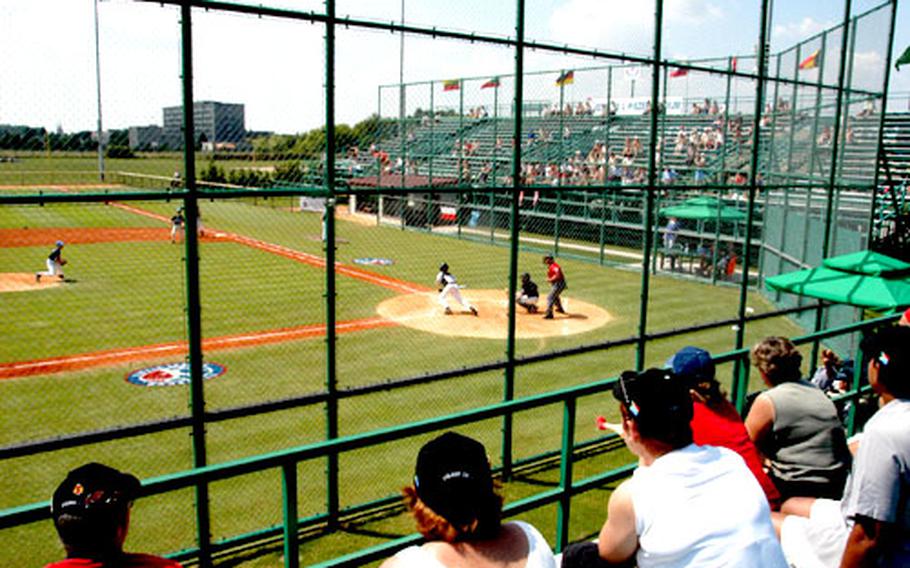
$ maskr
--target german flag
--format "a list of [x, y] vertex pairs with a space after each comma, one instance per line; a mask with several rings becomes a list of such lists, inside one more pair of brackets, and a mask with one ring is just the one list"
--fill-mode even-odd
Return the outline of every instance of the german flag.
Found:
[[492, 88], [496, 88], [500, 87], [500, 79], [498, 76], [490, 79], [481, 85], [480, 89]]
[[447, 80], [443, 82], [443, 91], [454, 91], [460, 89], [460, 80]]
[[562, 86], [572, 84], [574, 83], [574, 71], [572, 70], [562, 72], [556, 80], [556, 86]]
[[818, 67], [818, 62], [820, 54], [820, 50], [816, 50], [799, 64], [799, 69], [802, 70], [813, 69]]

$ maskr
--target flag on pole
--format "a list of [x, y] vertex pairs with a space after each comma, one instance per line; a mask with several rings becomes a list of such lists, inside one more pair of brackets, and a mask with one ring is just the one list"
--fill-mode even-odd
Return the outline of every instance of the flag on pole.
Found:
[[816, 50], [799, 64], [799, 69], [802, 70], [813, 69], [818, 67], [818, 61], [820, 53], [820, 50]]
[[500, 79], [498, 76], [490, 79], [481, 85], [480, 89], [493, 88], [498, 88], [500, 85]]
[[900, 64], [901, 65], [910, 63], [910, 46], [908, 46], [903, 53], [898, 59], [895, 64], [895, 69], [899, 71]]
[[574, 83], [574, 70], [562, 72], [556, 80], [556, 86], [562, 86]]
[[460, 89], [460, 80], [444, 80], [443, 83], [443, 91], [452, 91]]
[[686, 76], [688, 73], [688, 69], [677, 68], [669, 74], [671, 78], [682, 77]]

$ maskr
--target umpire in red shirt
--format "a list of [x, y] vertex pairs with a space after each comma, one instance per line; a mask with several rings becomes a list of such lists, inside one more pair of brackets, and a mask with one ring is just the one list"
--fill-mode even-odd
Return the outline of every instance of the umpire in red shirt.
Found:
[[547, 273], [547, 279], [551, 286], [550, 290], [547, 297], [547, 305], [544, 319], [553, 319], [553, 311], [560, 313], [565, 313], [560, 300], [560, 295], [567, 287], [564, 274], [562, 268], [554, 259], [552, 255], [548, 254], [543, 257], [543, 262], [548, 266]]

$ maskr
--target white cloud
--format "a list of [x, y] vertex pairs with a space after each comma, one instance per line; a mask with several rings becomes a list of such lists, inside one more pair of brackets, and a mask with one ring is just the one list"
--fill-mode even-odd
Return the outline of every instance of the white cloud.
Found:
[[[561, 43], [614, 50], [637, 54], [647, 54], [652, 50], [654, 20], [654, 0], [625, 2], [621, 5], [606, 3], [601, 0], [569, 0], [555, 8], [549, 19], [549, 40]], [[664, 22], [683, 27], [699, 26], [721, 19], [724, 14], [720, 6], [708, 0], [677, 0], [664, 3]]]
[[833, 22], [820, 22], [808, 16], [800, 20], [795, 22], [774, 25], [772, 31], [772, 41], [785, 44], [792, 43], [802, 40], [818, 33], [835, 25]]

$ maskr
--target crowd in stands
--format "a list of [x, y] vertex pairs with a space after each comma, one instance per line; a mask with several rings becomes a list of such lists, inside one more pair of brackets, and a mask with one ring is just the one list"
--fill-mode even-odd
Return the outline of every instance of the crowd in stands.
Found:
[[[802, 355], [788, 338], [771, 336], [751, 348], [751, 361], [767, 387], [752, 400], [744, 420], [721, 388], [710, 352], [690, 345], [679, 350], [661, 368], [622, 372], [611, 392], [618, 404], [618, 424], [597, 416], [597, 428], [618, 434], [638, 461], [636, 470], [610, 493], [603, 523], [596, 540], [572, 544], [558, 557], [540, 531], [526, 521], [503, 521], [503, 500], [483, 444], [471, 438], [449, 431], [424, 444], [417, 455], [412, 482], [402, 489], [405, 502], [425, 542], [401, 550], [382, 564], [382, 568], [451, 567], [570, 568], [619, 566], [787, 568], [876, 566], [892, 568], [910, 566], [910, 375], [910, 309], [897, 326], [884, 326], [861, 342], [866, 381], [879, 400], [878, 409], [850, 447], [834, 401], [826, 394], [844, 389], [846, 367], [830, 349], [822, 352], [822, 364], [811, 381], [802, 377]], [[49, 567], [180, 567], [177, 562], [152, 555], [123, 552], [131, 505], [142, 485], [134, 476], [94, 462], [71, 471], [53, 494], [52, 516], [67, 557]]]

